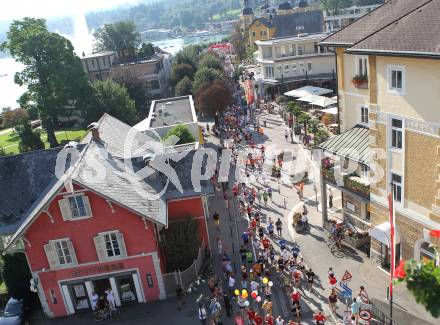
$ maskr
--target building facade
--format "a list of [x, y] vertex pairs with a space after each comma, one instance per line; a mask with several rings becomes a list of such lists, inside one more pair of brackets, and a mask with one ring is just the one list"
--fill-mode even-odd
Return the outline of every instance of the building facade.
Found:
[[148, 86], [151, 95], [156, 98], [166, 95], [168, 91], [168, 82], [171, 70], [171, 56], [167, 54], [156, 53], [151, 59], [141, 59], [131, 60], [127, 62], [123, 61], [115, 61], [111, 69], [111, 75], [114, 76], [134, 73], [144, 79]]
[[429, 230], [440, 229], [439, 188], [438, 184], [440, 141], [440, 115], [433, 107], [439, 100], [438, 88], [440, 84], [439, 63], [440, 53], [434, 44], [438, 44], [440, 38], [434, 33], [420, 33], [410, 32], [423, 28], [430, 31], [439, 30], [438, 21], [433, 18], [440, 14], [440, 3], [423, 0], [417, 1], [388, 1], [380, 7], [324, 40], [322, 44], [336, 48], [341, 131], [347, 132], [359, 123], [368, 125], [371, 159], [369, 163], [370, 195], [369, 207], [371, 227], [370, 232], [371, 237], [370, 256], [389, 268], [389, 215], [388, 194], [393, 192], [398, 240], [396, 259], [435, 260], [438, 264], [439, 256], [430, 245]]
[[[49, 317], [58, 317], [92, 309], [93, 295], [104, 296], [106, 290], [112, 290], [117, 305], [148, 302], [165, 298], [174, 293], [174, 286], [166, 285], [163, 276], [167, 271], [167, 233], [176, 224], [186, 220], [195, 220], [202, 249], [209, 241], [206, 220], [208, 213], [206, 196], [213, 192], [210, 182], [201, 181], [199, 190], [194, 190], [191, 179], [191, 173], [195, 152], [190, 150], [176, 162], [162, 150], [146, 159], [144, 145], [151, 140], [146, 135], [106, 114], [92, 128], [81, 144], [73, 143], [63, 149], [33, 152], [28, 158], [21, 155], [0, 158], [0, 171], [5, 175], [13, 173], [15, 177], [2, 177], [0, 183], [2, 187], [9, 185], [9, 180], [19, 184], [34, 184], [24, 189], [20, 186], [12, 187], [8, 194], [2, 193], [1, 200], [21, 198], [22, 205], [2, 204], [0, 214], [4, 222], [0, 228], [0, 232], [8, 232], [12, 235], [6, 246], [7, 252], [22, 241], [32, 275], [34, 285], [45, 313]], [[61, 179], [55, 173], [55, 162], [68, 152], [73, 157], [77, 157]], [[164, 158], [177, 175], [178, 181], [174, 179], [168, 184], [167, 177], [155, 163]], [[137, 170], [147, 167], [153, 171], [142, 180], [125, 171], [127, 167]], [[122, 157], [129, 151], [131, 168]], [[20, 172], [21, 168], [31, 169], [29, 173]], [[17, 217], [11, 219], [11, 212]], [[11, 171], [11, 159], [14, 163]]]
[[368, 14], [370, 12], [381, 5], [382, 1], [379, 0], [377, 4], [362, 6], [354, 6], [346, 8], [340, 9], [337, 15], [328, 14], [325, 10], [324, 13], [324, 24], [326, 32], [332, 32], [337, 31], [346, 26], [350, 24], [364, 15]]
[[272, 93], [279, 92], [297, 88], [307, 84], [332, 88], [335, 78], [335, 62], [333, 53], [329, 52], [325, 47], [319, 45], [320, 41], [328, 35], [324, 34], [311, 34], [311, 35], [277, 38], [255, 42], [258, 47], [258, 53], [257, 60], [260, 70], [256, 77], [258, 83], [264, 86], [258, 90]]
[[103, 52], [99, 52], [88, 55], [81, 58], [82, 65], [84, 70], [87, 74], [92, 82], [99, 80], [105, 80], [111, 78], [111, 69], [113, 64], [117, 59], [116, 53], [112, 51], [107, 51]]

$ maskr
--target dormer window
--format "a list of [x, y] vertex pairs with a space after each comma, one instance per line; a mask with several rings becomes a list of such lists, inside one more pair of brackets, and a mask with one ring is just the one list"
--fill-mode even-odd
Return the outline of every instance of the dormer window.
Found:
[[73, 195], [71, 196], [67, 196], [62, 199], [58, 201], [60, 208], [63, 220], [76, 220], [81, 219], [88, 218], [92, 217], [92, 213], [88, 197], [84, 195]]

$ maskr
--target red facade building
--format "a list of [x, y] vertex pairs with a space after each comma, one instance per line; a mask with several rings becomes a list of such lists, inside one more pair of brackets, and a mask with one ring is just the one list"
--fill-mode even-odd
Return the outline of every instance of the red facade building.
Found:
[[[145, 152], [139, 150], [146, 141], [145, 135], [136, 131], [130, 144], [125, 143], [128, 135], [133, 128], [106, 114], [79, 145], [73, 144], [61, 151], [57, 151], [45, 160], [49, 167], [37, 167], [48, 173], [51, 179], [39, 193], [34, 189], [25, 212], [22, 208], [21, 220], [17, 211], [16, 229], [7, 248], [12, 247], [17, 241], [22, 240], [35, 285], [45, 313], [50, 317], [57, 317], [91, 309], [93, 304], [93, 293], [104, 296], [106, 290], [112, 289], [117, 305], [165, 299], [167, 295], [162, 276], [166, 268], [160, 233], [166, 229], [170, 223], [189, 218], [198, 219], [199, 237], [209, 244], [206, 221], [207, 211], [206, 196], [212, 192], [212, 185], [203, 180], [200, 193], [192, 190], [191, 169], [194, 152], [189, 150], [180, 160], [167, 153], [166, 161], [178, 175], [179, 184], [167, 183], [165, 173], [156, 169], [141, 181], [134, 177], [134, 173], [156, 165], [145, 160]], [[19, 154], [14, 158], [6, 157], [0, 159], [0, 173], [5, 166], [22, 168], [26, 166]], [[54, 159], [60, 160], [67, 151], [69, 157], [63, 166], [66, 170], [64, 178], [55, 177]], [[160, 160], [164, 154], [153, 157], [154, 161]], [[16, 160], [15, 164], [8, 163], [7, 158]], [[0, 187], [9, 186], [0, 179]], [[126, 168], [128, 158], [130, 162], [130, 169]], [[0, 203], [7, 199], [0, 196]], [[7, 212], [13, 213], [13, 206]]]

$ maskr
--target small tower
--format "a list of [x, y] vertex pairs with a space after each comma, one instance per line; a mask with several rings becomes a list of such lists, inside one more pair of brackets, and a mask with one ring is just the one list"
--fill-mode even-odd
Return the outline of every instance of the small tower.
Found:
[[286, 2], [279, 4], [277, 12], [278, 15], [283, 15], [290, 14], [294, 12], [292, 7], [290, 3], [288, 1], [284, 1]]
[[250, 0], [244, 0], [244, 7], [241, 15], [240, 16], [240, 22], [242, 31], [243, 31], [247, 30], [251, 23], [253, 22], [254, 18], [254, 14], [250, 4]]

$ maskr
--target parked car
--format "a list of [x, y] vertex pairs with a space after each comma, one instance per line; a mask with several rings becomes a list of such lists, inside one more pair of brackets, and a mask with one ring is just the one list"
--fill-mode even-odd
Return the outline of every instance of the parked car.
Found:
[[24, 314], [23, 301], [21, 300], [17, 300], [11, 297], [8, 301], [5, 307], [1, 312], [0, 319], [0, 325], [19, 325], [23, 324], [24, 320]]

